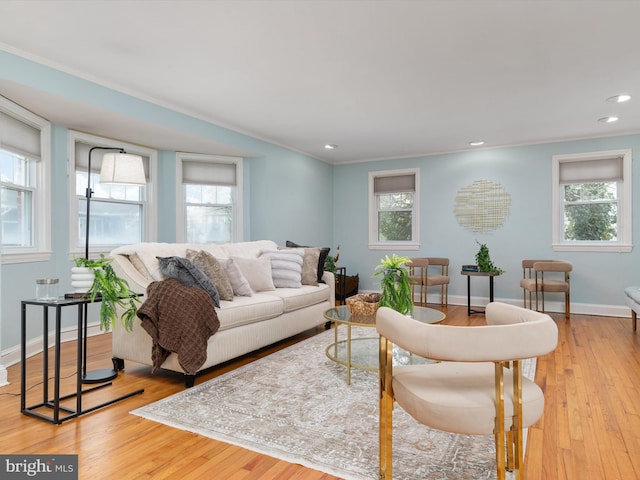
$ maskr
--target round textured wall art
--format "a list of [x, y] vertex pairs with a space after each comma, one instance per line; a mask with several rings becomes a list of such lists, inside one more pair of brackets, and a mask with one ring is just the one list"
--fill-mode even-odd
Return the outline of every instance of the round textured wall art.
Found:
[[488, 180], [476, 180], [471, 184], [461, 188], [456, 195], [454, 210], [458, 223], [465, 228], [477, 233], [485, 233], [493, 231], [503, 225], [509, 214], [511, 199], [510, 194], [498, 183]]

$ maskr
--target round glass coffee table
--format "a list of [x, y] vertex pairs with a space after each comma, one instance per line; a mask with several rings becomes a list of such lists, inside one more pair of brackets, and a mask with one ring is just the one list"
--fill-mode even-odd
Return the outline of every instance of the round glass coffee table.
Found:
[[[369, 336], [352, 338], [351, 327], [362, 327], [375, 329], [375, 316], [352, 315], [347, 305], [343, 305], [328, 309], [324, 312], [324, 316], [327, 321], [335, 323], [334, 334], [334, 342], [326, 348], [326, 355], [330, 360], [347, 367], [347, 384], [350, 384], [351, 368], [370, 370], [378, 370], [379, 358], [379, 336], [373, 337]], [[421, 322], [433, 324], [442, 322], [446, 317], [444, 313], [432, 308], [415, 306], [412, 318]], [[404, 365], [426, 363], [431, 363], [432, 361], [410, 353], [394, 345], [393, 360], [394, 365]], [[339, 339], [339, 325], [346, 325], [346, 338]]]

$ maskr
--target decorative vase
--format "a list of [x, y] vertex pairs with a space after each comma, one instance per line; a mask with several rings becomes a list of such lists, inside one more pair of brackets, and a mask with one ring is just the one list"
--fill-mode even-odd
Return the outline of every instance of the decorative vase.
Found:
[[86, 267], [72, 267], [71, 272], [71, 284], [73, 288], [75, 293], [86, 293], [90, 289], [93, 284], [95, 276], [93, 269]]

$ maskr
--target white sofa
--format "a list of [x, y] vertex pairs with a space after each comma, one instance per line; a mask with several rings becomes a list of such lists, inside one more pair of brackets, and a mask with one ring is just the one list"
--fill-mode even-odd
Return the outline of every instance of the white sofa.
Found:
[[[254, 293], [250, 296], [234, 296], [232, 301], [220, 300], [220, 307], [216, 309], [221, 328], [208, 340], [206, 361], [199, 371], [251, 352], [325, 323], [323, 312], [335, 304], [335, 285], [333, 273], [325, 272], [319, 285], [304, 285], [300, 288], [278, 288], [274, 290]], [[229, 258], [234, 257], [257, 258], [262, 251], [278, 249], [278, 245], [271, 241], [263, 240], [222, 245], [174, 243], [142, 243], [118, 248], [111, 252], [115, 272], [127, 281], [131, 290], [144, 295], [148, 285], [163, 278], [156, 257], [180, 256], [185, 257], [188, 249], [208, 251], [217, 258]], [[132, 332], [127, 332], [118, 324], [112, 331], [112, 352], [116, 368], [124, 369], [124, 360], [152, 366], [151, 352], [153, 343], [150, 336], [140, 325], [140, 320], [136, 319]], [[173, 352], [162, 365], [163, 369], [185, 373]], [[187, 386], [193, 386], [195, 375], [186, 375], [185, 382]]]

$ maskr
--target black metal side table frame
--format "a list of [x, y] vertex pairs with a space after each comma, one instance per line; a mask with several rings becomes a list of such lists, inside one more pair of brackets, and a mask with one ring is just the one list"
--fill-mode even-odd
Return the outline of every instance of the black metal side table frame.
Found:
[[485, 272], [461, 271], [461, 274], [467, 276], [467, 304], [468, 316], [475, 314], [483, 314], [486, 312], [483, 310], [476, 310], [471, 308], [471, 276], [489, 277], [489, 288], [490, 294], [489, 301], [493, 303], [494, 297], [494, 277], [499, 276], [501, 273]]
[[[86, 305], [91, 302], [88, 298], [70, 299], [61, 298], [54, 300], [22, 300], [21, 305], [21, 413], [56, 424], [60, 424], [66, 421], [108, 406], [144, 392], [140, 389], [84, 410], [82, 404], [82, 395], [109, 386], [113, 383], [109, 382], [83, 390], [82, 386], [83, 364], [83, 353], [86, 348], [83, 342], [83, 331], [85, 327], [86, 313]], [[27, 305], [41, 306], [43, 311], [43, 387], [42, 402], [31, 406], [26, 406], [26, 319]], [[77, 353], [76, 392], [60, 397], [61, 343], [61, 319], [62, 307], [77, 306]], [[55, 308], [55, 335], [53, 385], [53, 397], [50, 399], [49, 384], [49, 308]], [[62, 406], [61, 402], [72, 398], [76, 398], [75, 409]], [[52, 408], [52, 416], [43, 414], [39, 410], [45, 408]]]

